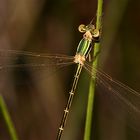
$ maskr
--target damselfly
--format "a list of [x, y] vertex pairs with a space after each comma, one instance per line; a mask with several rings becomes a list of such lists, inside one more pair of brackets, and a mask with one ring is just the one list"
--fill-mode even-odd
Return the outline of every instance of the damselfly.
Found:
[[[91, 67], [88, 61], [88, 56], [89, 56], [92, 49], [92, 43], [98, 42], [100, 36], [100, 32], [95, 27], [92, 23], [91, 23], [87, 25], [88, 26], [84, 25], [83, 24], [79, 26], [79, 31], [83, 33], [83, 37], [79, 43], [75, 56], [58, 55], [38, 54], [30, 52], [21, 51], [9, 50], [8, 51], [0, 50], [1, 56], [5, 55], [10, 54], [10, 58], [13, 55], [17, 55], [17, 54], [32, 58], [32, 62], [28, 64], [7, 65], [1, 65], [0, 69], [2, 70], [15, 67], [21, 67], [19, 68], [26, 67], [44, 67], [44, 68], [52, 65], [55, 67], [61, 67], [73, 64], [77, 64], [77, 68], [71, 90], [70, 89], [68, 100], [65, 108], [64, 111], [61, 123], [58, 131], [57, 140], [60, 140], [64, 129], [69, 112], [73, 99], [77, 85], [82, 69], [83, 68], [88, 72], [93, 79], [97, 78], [96, 79], [97, 84], [107, 89], [110, 95], [115, 97], [119, 100], [122, 105], [125, 105], [125, 109], [135, 118], [140, 121], [140, 94], [126, 85], [116, 80], [112, 79], [109, 75], [102, 71]], [[40, 64], [36, 64], [36, 62], [34, 62], [38, 59], [42, 60]]]

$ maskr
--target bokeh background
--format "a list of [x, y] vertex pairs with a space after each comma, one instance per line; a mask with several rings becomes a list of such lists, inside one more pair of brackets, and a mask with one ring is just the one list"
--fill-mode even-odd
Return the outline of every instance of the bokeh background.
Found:
[[[37, 0], [0, 0], [0, 50], [21, 50], [39, 53], [59, 54], [74, 55], [79, 41], [83, 35], [76, 30], [81, 23], [88, 24], [94, 17], [94, 24], [96, 21], [97, 0]], [[0, 71], [0, 92], [4, 98], [18, 134], [20, 140], [54, 140], [56, 137], [57, 131], [68, 96], [68, 93], [71, 87], [75, 68], [74, 66], [68, 66], [70, 67], [57, 70], [49, 70], [46, 68], [33, 68], [5, 69]], [[140, 34], [140, 13], [139, 15], [140, 3], [138, 0], [104, 0], [103, 8], [102, 25], [101, 48], [99, 66], [107, 73], [140, 92], [140, 39], [139, 40]], [[117, 108], [118, 101], [115, 107], [109, 101], [109, 97], [105, 98], [103, 93], [95, 96], [94, 114], [92, 132], [92, 139], [101, 140], [140, 140], [140, 128], [131, 127], [131, 123], [128, 127], [126, 124], [129, 124], [128, 117], [125, 113], [122, 113], [121, 108]], [[77, 90], [72, 107], [64, 133], [62, 140], [83, 140], [88, 91], [90, 77], [83, 71]], [[25, 60], [25, 56], [17, 54], [10, 56], [10, 53], [5, 55], [4, 56], [1, 51], [0, 60], [0, 65], [24, 63], [28, 63], [32, 61], [32, 59]], [[10, 140], [10, 138], [1, 113], [0, 115], [0, 140]], [[42, 59], [37, 58], [35, 63], [39, 64]]]

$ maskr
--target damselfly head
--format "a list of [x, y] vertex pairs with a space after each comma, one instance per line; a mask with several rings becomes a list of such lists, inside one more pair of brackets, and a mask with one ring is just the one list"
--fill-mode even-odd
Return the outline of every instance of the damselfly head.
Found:
[[95, 38], [99, 37], [99, 30], [95, 28], [95, 26], [94, 25], [90, 23], [90, 24], [87, 25], [87, 26], [83, 24], [81, 24], [78, 28], [79, 32], [84, 33], [88, 31], [90, 32], [94, 39]]
[[78, 28], [79, 32], [83, 33], [87, 31], [91, 31], [95, 29], [95, 26], [92, 24], [87, 25], [87, 26], [83, 24], [81, 24]]

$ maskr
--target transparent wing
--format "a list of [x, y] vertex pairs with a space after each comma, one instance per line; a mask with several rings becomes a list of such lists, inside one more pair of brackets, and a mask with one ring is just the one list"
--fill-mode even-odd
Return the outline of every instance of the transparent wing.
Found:
[[[132, 121], [132, 127], [138, 129], [136, 130], [140, 130], [140, 93], [139, 93], [126, 85], [116, 80], [112, 79], [109, 75], [102, 71], [97, 69], [93, 68], [86, 62], [84, 68], [85, 68], [94, 80], [96, 76], [96, 82], [99, 87], [99, 88], [103, 88], [102, 93], [108, 94], [111, 97], [112, 103], [116, 105], [122, 109], [124, 110], [127, 115], [129, 114], [130, 121], [131, 119]], [[112, 109], [115, 113], [115, 109], [113, 108]], [[116, 111], [116, 115], [120, 116], [118, 115]], [[105, 92], [106, 91], [108, 92]]]
[[54, 68], [54, 69], [69, 65], [73, 64], [74, 62], [74, 57], [72, 56], [60, 55], [56, 54], [52, 55], [48, 54], [41, 54], [29, 52], [24, 51], [8, 50], [0, 50], [0, 70], [9, 70], [13, 68], [23, 68], [27, 67], [40, 68], [38, 69], [43, 68], [43, 69], [45, 68], [49, 69], [50, 68]]

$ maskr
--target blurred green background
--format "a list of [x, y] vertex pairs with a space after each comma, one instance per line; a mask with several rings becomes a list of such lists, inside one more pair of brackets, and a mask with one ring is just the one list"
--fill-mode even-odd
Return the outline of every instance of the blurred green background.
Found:
[[[94, 16], [94, 24], [96, 21], [96, 16], [97, 0], [40, 0], [19, 0], [0, 0], [0, 49], [11, 50], [23, 50], [40, 53], [59, 54], [74, 55], [79, 41], [83, 35], [77, 31], [80, 23], [88, 24]], [[16, 128], [20, 140], [54, 140], [56, 137], [57, 131], [67, 99], [69, 90], [70, 90], [75, 69], [74, 65], [67, 68], [62, 68], [57, 72], [40, 68], [36, 69], [29, 68], [31, 69], [24, 68], [1, 71], [0, 74], [0, 90], [8, 106], [9, 111]], [[140, 34], [140, 14], [139, 16], [140, 2], [137, 0], [105, 0], [103, 5], [102, 30], [100, 59], [99, 64], [102, 69], [107, 73], [140, 92], [140, 39], [139, 40]], [[130, 126], [125, 125], [129, 122], [126, 115], [120, 111], [120, 108], [114, 108], [108, 98], [104, 98], [104, 94], [98, 96], [98, 93], [95, 99], [93, 126], [92, 131], [92, 139], [101, 140], [140, 140], [140, 127], [139, 131]], [[89, 76], [83, 71], [78, 87], [64, 133], [62, 140], [82, 140], [84, 133], [85, 116], [89, 83]], [[0, 64], [5, 65], [9, 63], [31, 62], [30, 58], [26, 62], [24, 56], [15, 55], [14, 58], [0, 56]], [[2, 115], [0, 113], [0, 140], [10, 140]], [[36, 60], [37, 65], [41, 60]]]

